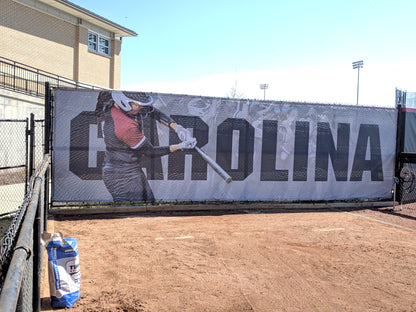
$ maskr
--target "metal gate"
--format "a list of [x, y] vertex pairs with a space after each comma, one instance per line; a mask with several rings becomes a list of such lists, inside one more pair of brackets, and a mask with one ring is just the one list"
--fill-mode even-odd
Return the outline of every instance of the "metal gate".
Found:
[[396, 106], [398, 110], [397, 130], [396, 161], [395, 183], [394, 187], [396, 199], [400, 205], [396, 210], [403, 210], [411, 213], [416, 214], [416, 93], [409, 93], [405, 91], [396, 90]]
[[[44, 120], [35, 120], [33, 113], [29, 118], [22, 120], [16, 120], [8, 119], [0, 120], [0, 216], [8, 215], [17, 211], [27, 191], [29, 177], [34, 173], [34, 168], [41, 163], [43, 155], [42, 145], [42, 141], [36, 145], [36, 137], [43, 141], [43, 135], [42, 135]], [[36, 136], [36, 133], [41, 134]]]

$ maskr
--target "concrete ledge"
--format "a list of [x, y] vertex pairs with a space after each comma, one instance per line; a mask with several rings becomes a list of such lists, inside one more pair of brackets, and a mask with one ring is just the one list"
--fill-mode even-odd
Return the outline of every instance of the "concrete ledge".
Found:
[[366, 202], [333, 202], [327, 203], [323, 202], [309, 203], [276, 203], [258, 202], [236, 203], [222, 203], [214, 204], [210, 203], [206, 204], [175, 204], [155, 205], [108, 207], [96, 207], [66, 208], [66, 207], [49, 209], [49, 215], [76, 215], [97, 214], [118, 213], [153, 212], [186, 211], [204, 211], [223, 210], [262, 209], [262, 210], [269, 209], [326, 209], [349, 208], [357, 209], [360, 208], [369, 208], [392, 207], [399, 204], [397, 202], [391, 201], [378, 201]]

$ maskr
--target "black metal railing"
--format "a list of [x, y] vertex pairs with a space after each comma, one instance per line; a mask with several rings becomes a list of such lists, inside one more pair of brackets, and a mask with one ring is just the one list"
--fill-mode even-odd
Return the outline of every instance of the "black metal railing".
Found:
[[5, 58], [0, 57], [0, 88], [7, 89], [16, 92], [42, 98], [45, 96], [45, 83], [48, 82], [51, 87], [66, 87], [84, 89], [105, 89], [105, 88], [97, 86], [79, 82], [35, 68], [31, 66]]
[[14, 243], [6, 241], [2, 241], [2, 246], [7, 245], [13, 246], [10, 250], [10, 260], [2, 264], [8, 266], [3, 271], [7, 273], [1, 286], [0, 291], [0, 311], [8, 312], [21, 311], [40, 311], [40, 282], [43, 258], [41, 242], [41, 233], [46, 230], [46, 223], [49, 191], [48, 193], [48, 187], [50, 156], [45, 154], [42, 164], [31, 178], [29, 189], [17, 214], [15, 216], [16, 222], [13, 222], [9, 230], [12, 236], [17, 237], [17, 240], [11, 239]]

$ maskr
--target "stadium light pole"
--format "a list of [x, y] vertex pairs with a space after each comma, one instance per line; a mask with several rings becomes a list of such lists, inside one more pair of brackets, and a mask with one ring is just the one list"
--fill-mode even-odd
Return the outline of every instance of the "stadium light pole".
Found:
[[357, 87], [357, 101], [356, 105], [358, 105], [359, 93], [359, 80], [360, 68], [363, 68], [363, 60], [358, 60], [360, 61], [356, 61], [352, 63], [353, 69], [358, 69]]
[[264, 90], [264, 101], [265, 99], [266, 89], [268, 89], [268, 84], [260, 84], [260, 89], [263, 90]]

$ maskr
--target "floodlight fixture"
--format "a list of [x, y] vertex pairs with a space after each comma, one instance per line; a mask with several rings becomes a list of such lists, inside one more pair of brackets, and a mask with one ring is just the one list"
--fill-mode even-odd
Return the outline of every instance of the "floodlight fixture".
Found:
[[264, 99], [265, 101], [266, 88], [267, 90], [269, 85], [267, 84], [260, 84], [260, 89], [264, 91]]
[[352, 63], [353, 67], [353, 69], [358, 69], [356, 68], [360, 69], [358, 68], [363, 68], [363, 60], [359, 60], [361, 61], [356, 61]]

